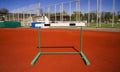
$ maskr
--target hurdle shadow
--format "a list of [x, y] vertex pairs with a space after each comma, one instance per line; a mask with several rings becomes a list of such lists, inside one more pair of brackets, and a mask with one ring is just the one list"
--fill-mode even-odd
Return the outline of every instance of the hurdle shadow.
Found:
[[[78, 50], [73, 46], [41, 46], [40, 48], [57, 48], [55, 49], [60, 48], [72, 48], [74, 51], [79, 52], [79, 50]], [[36, 47], [38, 48], [40, 47]]]
[[[64, 52], [59, 54], [79, 54], [81, 56], [84, 63], [89, 66], [90, 64], [89, 60], [87, 58], [83, 52], [78, 50], [73, 46], [42, 46], [39, 48], [71, 48], [76, 52], [72, 53], [74, 52], [70, 53], [66, 53]], [[37, 56], [40, 56], [40, 52], [37, 54], [36, 59], [39, 58]], [[34, 65], [34, 62], [36, 61], [34, 61], [30, 64]], [[43, 53], [46, 54], [48, 52]], [[53, 53], [48, 53], [51, 54]], [[37, 46], [37, 48], [38, 48], [38, 47]]]

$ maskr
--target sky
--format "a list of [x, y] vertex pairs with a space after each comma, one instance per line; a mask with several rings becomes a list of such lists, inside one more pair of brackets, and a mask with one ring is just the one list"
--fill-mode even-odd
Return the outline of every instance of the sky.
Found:
[[[10, 11], [15, 9], [27, 6], [33, 4], [40, 2], [42, 8], [48, 6], [48, 5], [52, 5], [58, 3], [71, 1], [73, 0], [0, 0], [0, 10], [2, 8], [6, 8]], [[105, 11], [112, 11], [112, 0], [101, 0], [103, 1], [102, 4], [102, 10]], [[88, 7], [87, 3], [88, 5], [88, 0], [80, 0], [80, 10], [83, 12], [87, 12], [88, 11]], [[90, 11], [96, 11], [96, 0], [90, 0], [90, 6], [91, 4], [90, 8]], [[115, 0], [115, 10], [118, 11], [120, 10], [120, 0]], [[75, 10], [75, 6], [73, 3], [72, 8], [72, 10]], [[67, 7], [64, 7], [67, 12], [68, 10], [68, 9], [67, 5], [63, 5]], [[51, 10], [54, 8], [52, 7], [51, 6], [52, 9]]]

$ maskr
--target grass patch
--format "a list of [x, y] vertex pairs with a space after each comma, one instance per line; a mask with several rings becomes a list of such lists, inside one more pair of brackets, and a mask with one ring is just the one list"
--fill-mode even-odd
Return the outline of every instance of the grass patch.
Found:
[[[103, 23], [102, 22], [101, 27], [99, 25], [101, 24], [98, 24], [98, 27], [102, 28], [120, 28], [120, 23], [118, 24], [114, 24], [114, 27], [112, 27], [112, 23]], [[90, 26], [87, 27], [96, 27], [96, 23], [90, 23]]]

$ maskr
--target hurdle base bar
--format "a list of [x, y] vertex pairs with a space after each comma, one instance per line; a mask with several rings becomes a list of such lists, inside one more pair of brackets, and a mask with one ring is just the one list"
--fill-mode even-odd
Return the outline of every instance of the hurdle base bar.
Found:
[[84, 61], [87, 66], [91, 65], [90, 64], [89, 60], [87, 58], [83, 52], [81, 50], [80, 54]]
[[40, 56], [41, 54], [39, 51], [37, 54], [31, 62], [32, 67], [36, 62]]
[[40, 55], [45, 54], [80, 54], [80, 55], [83, 59], [85, 63], [87, 66], [91, 64], [90, 63], [89, 61], [83, 52], [82, 51], [80, 52], [38, 52], [38, 53], [32, 61], [31, 63], [32, 67], [36, 62], [40, 56]]

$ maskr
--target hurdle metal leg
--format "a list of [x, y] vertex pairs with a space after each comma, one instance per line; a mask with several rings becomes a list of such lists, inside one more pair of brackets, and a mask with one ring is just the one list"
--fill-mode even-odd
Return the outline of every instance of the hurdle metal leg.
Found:
[[31, 62], [32, 67], [36, 62], [40, 56], [41, 54], [39, 51], [38, 53]]
[[31, 65], [34, 65], [38, 59], [41, 54], [40, 49], [40, 27], [38, 27], [38, 53], [34, 58], [31, 63]]
[[82, 25], [80, 28], [80, 51], [78, 52], [41, 52], [40, 49], [40, 28], [38, 28], [38, 53], [32, 61], [31, 63], [32, 67], [36, 62], [40, 56], [40, 55], [45, 54], [80, 54], [80, 55], [83, 59], [86, 65], [90, 65], [90, 63], [86, 56], [85, 55], [82, 51]]
[[84, 61], [86, 65], [90, 65], [90, 63], [86, 56], [85, 55], [82, 51], [82, 35], [83, 37], [82, 33], [83, 29], [82, 31], [82, 25], [80, 28], [80, 54]]

